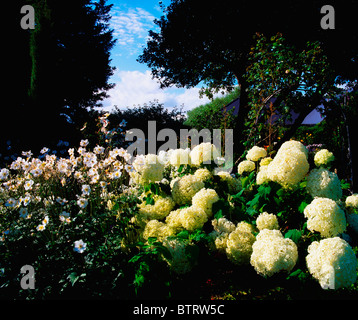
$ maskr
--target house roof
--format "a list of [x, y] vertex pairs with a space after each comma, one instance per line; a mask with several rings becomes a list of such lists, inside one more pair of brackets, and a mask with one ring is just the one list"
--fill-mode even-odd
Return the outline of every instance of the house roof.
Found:
[[[322, 103], [321, 105], [317, 106], [313, 111], [306, 116], [302, 123], [304, 125], [314, 125], [319, 123], [324, 119], [318, 110], [318, 109], [323, 107]], [[239, 111], [240, 105], [240, 98], [236, 98], [231, 102], [224, 107], [222, 108], [222, 112], [227, 112], [231, 110], [233, 110], [233, 116], [237, 116]], [[294, 112], [295, 111], [291, 111], [291, 114], [292, 118], [290, 121], [286, 121], [285, 125], [292, 125], [297, 118], [298, 118], [299, 114]], [[267, 106], [268, 106], [270, 102], [274, 102], [277, 98], [272, 98], [268, 101]], [[279, 115], [275, 115], [272, 120], [274, 123], [279, 117]]]

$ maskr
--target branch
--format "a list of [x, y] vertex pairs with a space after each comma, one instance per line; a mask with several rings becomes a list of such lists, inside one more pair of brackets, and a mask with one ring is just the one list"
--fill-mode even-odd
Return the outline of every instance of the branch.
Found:
[[317, 94], [316, 94], [310, 99], [310, 103], [307, 104], [307, 108], [301, 112], [295, 121], [284, 135], [282, 139], [274, 146], [277, 151], [284, 142], [289, 140], [299, 127], [307, 116], [320, 104], [322, 100], [322, 96]]

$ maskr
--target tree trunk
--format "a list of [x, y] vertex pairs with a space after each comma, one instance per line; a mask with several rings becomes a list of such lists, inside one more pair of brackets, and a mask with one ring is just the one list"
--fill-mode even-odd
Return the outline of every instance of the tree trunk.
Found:
[[249, 104], [248, 93], [246, 90], [248, 86], [247, 82], [241, 77], [237, 77], [240, 87], [240, 103], [237, 117], [236, 118], [235, 128], [234, 145], [234, 154], [237, 158], [241, 156], [245, 150], [244, 146], [242, 143], [242, 133], [245, 128], [245, 123], [247, 119], [247, 116], [250, 110]]

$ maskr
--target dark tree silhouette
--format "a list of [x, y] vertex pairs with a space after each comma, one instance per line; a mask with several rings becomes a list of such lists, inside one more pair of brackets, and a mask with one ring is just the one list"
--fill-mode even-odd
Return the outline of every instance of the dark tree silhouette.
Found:
[[251, 0], [224, 0], [220, 1], [172, 0], [171, 4], [165, 9], [164, 14], [156, 23], [160, 29], [158, 32], [153, 31], [149, 32], [150, 37], [144, 50], [138, 61], [147, 64], [152, 70], [154, 77], [159, 79], [163, 87], [176, 86], [189, 88], [197, 85], [203, 81], [209, 94], [222, 88], [231, 88], [237, 80], [241, 88], [240, 93], [240, 107], [236, 127], [238, 132], [242, 132], [246, 118], [250, 109], [248, 103], [248, 85], [244, 76], [249, 63], [248, 59], [250, 50], [254, 43], [253, 36], [258, 32], [262, 33], [269, 37], [279, 32], [292, 44], [299, 50], [303, 50], [306, 45], [307, 41], [320, 41], [324, 52], [328, 56], [328, 61], [335, 71], [337, 78], [346, 79], [356, 79], [358, 74], [357, 51], [358, 30], [355, 20], [355, 16], [358, 11], [358, 4], [355, 0], [345, 1], [329, 1], [335, 10], [335, 30], [323, 30], [320, 23], [323, 16], [321, 9], [327, 2], [319, 0], [297, 0], [256, 2]]
[[[114, 86], [108, 82], [114, 70], [110, 63], [110, 51], [115, 42], [112, 35], [113, 31], [109, 28], [110, 12], [111, 5], [107, 5], [105, 0], [94, 1], [88, 0], [64, 0], [60, 1], [52, 0], [15, 0], [8, 11], [12, 19], [11, 28], [12, 35], [6, 38], [7, 44], [4, 49], [7, 59], [6, 78], [15, 81], [10, 85], [7, 94], [7, 100], [2, 108], [2, 115], [1, 141], [3, 145], [9, 140], [21, 149], [40, 148], [46, 144], [56, 142], [60, 139], [69, 140], [75, 136], [78, 128], [82, 125], [87, 116], [87, 109], [98, 105], [106, 96], [106, 91]], [[30, 4], [35, 8], [35, 30], [23, 30], [20, 26], [21, 15], [20, 10], [23, 4]]]

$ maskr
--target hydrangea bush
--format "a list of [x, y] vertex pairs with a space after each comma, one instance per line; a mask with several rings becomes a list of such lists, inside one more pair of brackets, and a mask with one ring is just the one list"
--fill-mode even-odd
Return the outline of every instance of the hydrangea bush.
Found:
[[[191, 279], [190, 274], [216, 274], [215, 266], [225, 265], [234, 274], [245, 274], [254, 281], [251, 286], [273, 279], [285, 284], [294, 283], [299, 287], [309, 282], [324, 289], [357, 291], [358, 194], [344, 196], [341, 188], [346, 186], [334, 172], [329, 171], [329, 164], [334, 157], [327, 149], [311, 153], [298, 141], [285, 142], [274, 157], [268, 157], [265, 149], [257, 146], [248, 151], [246, 159], [239, 163], [236, 174], [231, 174], [223, 167], [218, 171], [214, 161], [220, 154], [213, 144], [203, 143], [193, 148], [161, 151], [159, 155], [140, 155], [133, 158], [123, 149], [97, 145], [91, 148], [86, 140], [82, 140], [78, 148], [69, 148], [67, 157], [57, 157], [44, 148], [40, 157], [34, 157], [30, 150], [0, 171], [0, 272], [1, 289], [5, 296], [15, 298], [82, 297], [105, 297], [128, 298], [138, 296], [145, 287], [156, 284], [171, 295], [172, 286], [184, 279]], [[25, 264], [35, 268], [36, 290], [24, 290], [19, 287], [20, 269]]]

